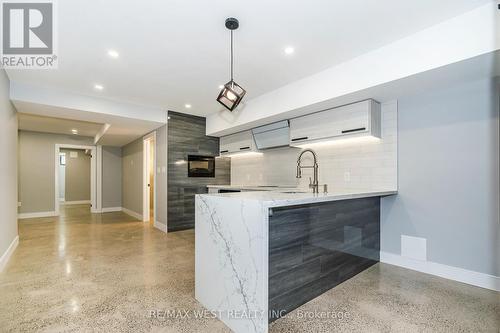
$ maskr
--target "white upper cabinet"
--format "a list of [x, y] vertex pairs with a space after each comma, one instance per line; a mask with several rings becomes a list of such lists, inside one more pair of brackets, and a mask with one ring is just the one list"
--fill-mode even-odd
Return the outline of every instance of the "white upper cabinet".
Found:
[[278, 122], [256, 128], [252, 129], [253, 134], [257, 149], [267, 149], [279, 147], [288, 146], [289, 144], [289, 125], [288, 120]]
[[254, 141], [252, 133], [249, 129], [248, 131], [245, 131], [229, 135], [221, 137], [220, 140], [220, 154], [221, 156], [238, 152], [242, 152], [255, 151], [257, 150]]
[[341, 139], [342, 138], [364, 136], [372, 136], [381, 138], [381, 111], [380, 104], [372, 99], [340, 107], [299, 117], [290, 120], [290, 144], [291, 146], [309, 143]]

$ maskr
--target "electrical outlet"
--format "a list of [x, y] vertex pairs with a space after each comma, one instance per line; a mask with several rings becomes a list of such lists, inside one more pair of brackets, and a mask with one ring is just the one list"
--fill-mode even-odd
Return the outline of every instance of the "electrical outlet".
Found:
[[351, 176], [349, 171], [345, 171], [347, 172], [344, 172], [344, 181], [349, 182], [350, 182]]

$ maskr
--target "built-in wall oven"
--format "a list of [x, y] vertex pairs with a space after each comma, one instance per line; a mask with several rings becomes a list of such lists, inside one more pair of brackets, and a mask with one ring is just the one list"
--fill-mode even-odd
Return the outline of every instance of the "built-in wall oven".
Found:
[[188, 155], [188, 177], [215, 177], [215, 158], [212, 156]]

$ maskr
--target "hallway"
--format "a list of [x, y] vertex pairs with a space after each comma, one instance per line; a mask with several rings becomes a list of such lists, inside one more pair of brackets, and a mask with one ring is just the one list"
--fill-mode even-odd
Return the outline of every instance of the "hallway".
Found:
[[20, 243], [4, 272], [0, 276], [0, 332], [35, 331], [94, 331], [135, 332], [150, 331], [154, 320], [154, 326], [167, 326], [175, 332], [196, 325], [199, 332], [210, 328], [217, 331], [225, 330], [225, 326], [217, 319], [162, 321], [148, 318], [150, 310], [183, 309], [203, 309], [194, 299], [194, 231], [179, 232], [166, 235], [148, 224], [144, 224], [121, 212], [100, 214], [91, 214], [87, 205], [61, 205], [61, 216], [57, 218], [24, 219], [19, 222]]
[[[147, 223], [142, 223], [123, 213], [90, 214], [87, 205], [62, 205], [60, 218], [43, 218], [20, 220], [19, 225], [20, 243], [4, 272], [0, 274], [0, 332], [230, 332], [220, 320], [207, 317], [195, 318], [194, 312], [205, 310], [194, 298], [194, 230], [164, 234]], [[492, 291], [384, 264], [377, 264], [297, 309], [271, 325], [270, 332], [330, 331], [349, 332], [410, 332], [433, 331], [441, 332], [460, 331], [495, 332], [500, 324], [498, 294]], [[151, 317], [151, 311], [178, 311], [178, 318], [163, 316]], [[309, 315], [320, 313], [330, 316], [319, 320]], [[433, 326], [428, 326], [428, 318], [432, 318]]]

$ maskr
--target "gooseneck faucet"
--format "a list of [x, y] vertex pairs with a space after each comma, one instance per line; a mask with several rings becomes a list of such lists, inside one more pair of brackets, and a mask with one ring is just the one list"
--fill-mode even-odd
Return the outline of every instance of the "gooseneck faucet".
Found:
[[[312, 182], [310, 179], [310, 182], [309, 187], [313, 189], [313, 193], [319, 193], [318, 174], [318, 169], [317, 156], [315, 152], [311, 149], [304, 149], [299, 155], [297, 161], [297, 171], [296, 178], [301, 178], [302, 176], [302, 169], [305, 168], [313, 168], [314, 172], [313, 173], [313, 178]], [[307, 153], [305, 152], [309, 152], [312, 154], [313, 158], [313, 165], [306, 166], [302, 166], [301, 163], [301, 159], [304, 153]]]

